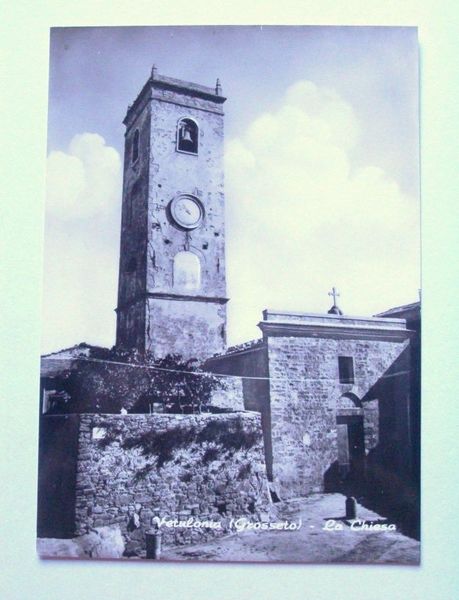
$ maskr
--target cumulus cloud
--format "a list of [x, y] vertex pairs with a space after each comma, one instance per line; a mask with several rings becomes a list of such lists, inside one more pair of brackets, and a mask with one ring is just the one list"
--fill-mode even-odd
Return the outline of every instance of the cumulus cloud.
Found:
[[117, 289], [121, 184], [121, 162], [119, 154], [114, 148], [107, 146], [103, 137], [93, 133], [83, 133], [74, 136], [69, 145], [67, 152], [53, 151], [48, 155], [44, 277], [43, 318], [43, 351], [48, 352], [83, 341], [110, 346], [115, 342], [115, 308]]
[[228, 274], [230, 294], [231, 329], [234, 342], [257, 333], [252, 325], [260, 319], [260, 310], [266, 307], [308, 311], [324, 311], [330, 307], [327, 291], [334, 285], [342, 289], [341, 305], [348, 314], [371, 314], [397, 304], [416, 300], [419, 283], [419, 208], [417, 199], [403, 193], [395, 180], [376, 165], [356, 166], [353, 154], [360, 143], [360, 126], [352, 107], [331, 90], [322, 88], [309, 81], [300, 81], [288, 89], [278, 110], [260, 115], [242, 136], [229, 142], [226, 151], [226, 180], [228, 227]]
[[53, 215], [66, 220], [91, 217], [100, 213], [109, 211], [119, 196], [120, 173], [121, 162], [118, 152], [113, 148], [106, 145], [103, 137], [94, 133], [82, 133], [74, 136], [68, 148], [68, 152], [54, 151], [49, 154], [47, 164], [47, 211]]

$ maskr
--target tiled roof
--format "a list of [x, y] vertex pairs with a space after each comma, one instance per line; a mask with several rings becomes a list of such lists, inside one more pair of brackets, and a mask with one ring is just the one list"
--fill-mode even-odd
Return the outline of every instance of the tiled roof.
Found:
[[102, 347], [91, 345], [84, 342], [70, 347], [61, 349], [57, 351], [42, 355], [42, 358], [51, 358], [57, 356], [66, 355], [70, 357], [77, 357], [81, 355], [87, 356], [92, 349], [103, 349]]
[[382, 317], [389, 316], [403, 312], [409, 311], [411, 310], [415, 310], [419, 308], [421, 303], [419, 301], [417, 302], [400, 306], [391, 308], [378, 314], [374, 316], [377, 316]]
[[257, 338], [259, 339], [252, 340], [236, 345], [228, 347], [226, 351], [222, 353], [215, 355], [210, 358], [216, 358], [222, 356], [224, 356], [238, 352], [251, 349], [255, 349], [263, 344], [263, 338]]

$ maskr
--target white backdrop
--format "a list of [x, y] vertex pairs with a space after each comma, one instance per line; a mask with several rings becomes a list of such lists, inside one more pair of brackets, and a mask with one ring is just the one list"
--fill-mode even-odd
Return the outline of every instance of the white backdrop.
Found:
[[[457, 561], [459, 532], [457, 514], [458, 481], [457, 452], [458, 413], [457, 348], [458, 245], [457, 170], [459, 79], [457, 35], [459, 18], [455, 0], [432, 1], [388, 0], [378, 2], [351, 0], [339, 3], [332, 0], [310, 3], [290, 0], [212, 3], [207, 0], [156, 2], [149, 0], [88, 2], [7, 0], [2, 6], [0, 43], [6, 60], [1, 66], [0, 95], [2, 102], [2, 163], [1, 236], [2, 241], [1, 382], [2, 438], [1, 597], [10, 600], [142, 599], [152, 597], [190, 599], [332, 599], [452, 599], [459, 588]], [[421, 48], [421, 82], [422, 145], [424, 374], [423, 389], [423, 555], [421, 568], [406, 567], [156, 564], [138, 562], [40, 561], [35, 554], [35, 528], [38, 371], [39, 364], [41, 271], [46, 134], [48, 59], [48, 26], [84, 25], [234, 24], [291, 24], [418, 25]]]

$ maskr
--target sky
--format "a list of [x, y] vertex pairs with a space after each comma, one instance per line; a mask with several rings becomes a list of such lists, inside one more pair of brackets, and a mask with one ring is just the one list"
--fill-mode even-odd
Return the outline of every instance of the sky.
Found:
[[160, 74], [212, 86], [219, 77], [225, 97], [225, 168], [228, 311], [228, 343], [238, 343], [259, 336], [258, 323], [264, 308], [323, 313], [331, 307], [328, 293], [333, 285], [340, 290], [339, 304], [346, 315], [369, 315], [419, 299], [420, 277], [419, 234], [420, 207], [419, 194], [418, 50], [416, 28], [388, 27], [315, 27], [130, 27], [53, 29], [51, 34], [48, 130], [48, 151], [44, 278], [43, 351], [48, 352], [84, 341], [112, 347], [115, 336], [124, 127], [122, 123], [128, 105], [135, 99], [155, 63]]

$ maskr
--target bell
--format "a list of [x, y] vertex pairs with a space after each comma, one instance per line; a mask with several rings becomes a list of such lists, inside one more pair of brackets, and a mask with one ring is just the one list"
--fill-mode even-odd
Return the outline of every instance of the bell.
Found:
[[193, 141], [191, 137], [190, 131], [188, 128], [184, 127], [182, 130], [182, 141], [192, 142]]

